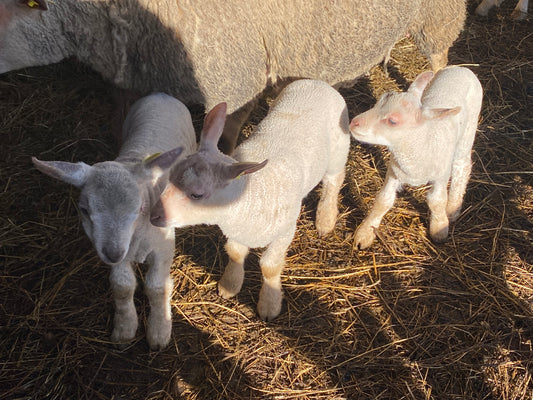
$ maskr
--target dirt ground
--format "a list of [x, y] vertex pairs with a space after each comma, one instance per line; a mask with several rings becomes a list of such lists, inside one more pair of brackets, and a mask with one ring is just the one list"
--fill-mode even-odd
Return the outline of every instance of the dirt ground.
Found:
[[[256, 250], [246, 262], [247, 274], [243, 289], [235, 299], [222, 300], [215, 287], [227, 259], [223, 250], [224, 238], [217, 227], [200, 226], [177, 231], [176, 252], [172, 273], [175, 284], [172, 300], [173, 330], [170, 346], [159, 352], [150, 352], [144, 335], [148, 305], [142, 290], [142, 265], [135, 299], [141, 320], [136, 339], [125, 349], [117, 349], [110, 341], [113, 308], [108, 283], [109, 268], [99, 260], [80, 226], [77, 209], [78, 190], [40, 174], [31, 165], [30, 157], [92, 163], [113, 158], [118, 148], [112, 134], [114, 107], [111, 87], [97, 75], [72, 61], [0, 75], [0, 338], [0, 399], [233, 399], [533, 399], [533, 141], [533, 31], [530, 18], [517, 23], [509, 18], [515, 1], [507, 1], [487, 18], [469, 16], [464, 31], [450, 51], [450, 63], [467, 65], [477, 74], [486, 92], [473, 154], [473, 170], [460, 219], [452, 226], [449, 242], [437, 246], [428, 239], [425, 188], [408, 188], [401, 193], [379, 229], [379, 238], [367, 251], [354, 249], [352, 234], [369, 209], [385, 178], [387, 150], [352, 142], [346, 182], [340, 198], [341, 213], [334, 234], [319, 239], [313, 224], [319, 188], [306, 197], [282, 278], [285, 297], [282, 313], [274, 322], [261, 322], [255, 311], [261, 279]], [[348, 104], [351, 117], [371, 107], [384, 91], [405, 89], [418, 73], [428, 69], [428, 64], [407, 37], [395, 46], [386, 75], [381, 65], [342, 93]], [[264, 102], [244, 131], [249, 133], [268, 109]], [[200, 126], [204, 114], [194, 111], [195, 126]]]

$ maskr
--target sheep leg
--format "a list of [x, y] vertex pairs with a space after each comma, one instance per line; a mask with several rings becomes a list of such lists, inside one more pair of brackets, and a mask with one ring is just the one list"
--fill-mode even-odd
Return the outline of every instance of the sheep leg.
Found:
[[110, 281], [115, 305], [114, 328], [111, 336], [112, 342], [122, 342], [129, 341], [135, 337], [136, 332], [138, 325], [138, 319], [133, 300], [133, 297], [136, 286], [136, 279], [130, 264], [126, 262], [111, 266]]
[[335, 225], [338, 213], [338, 196], [345, 177], [345, 173], [344, 169], [339, 173], [332, 176], [326, 175], [322, 181], [322, 191], [319, 203], [317, 209], [316, 222], [316, 226], [319, 236], [324, 236], [333, 230]]
[[430, 235], [433, 241], [438, 243], [446, 241], [448, 234], [449, 222], [446, 213], [447, 197], [447, 181], [435, 181], [433, 184], [427, 195], [427, 201], [430, 211], [430, 216], [429, 229]]
[[495, 6], [500, 6], [500, 4], [504, 1], [502, 0], [483, 0], [477, 7], [475, 10], [475, 13], [482, 16], [487, 16], [489, 12], [489, 10]]
[[446, 49], [439, 53], [430, 54], [429, 59], [432, 71], [435, 72], [445, 67], [448, 63], [448, 49]]
[[452, 166], [451, 182], [450, 185], [446, 209], [446, 213], [450, 222], [455, 222], [461, 213], [463, 199], [469, 179], [471, 171], [471, 161], [469, 156], [467, 160], [455, 161]]
[[169, 343], [172, 329], [171, 310], [170, 302], [173, 288], [173, 281], [169, 274], [173, 256], [174, 240], [166, 242], [168, 244], [167, 248], [160, 251], [153, 251], [146, 260], [150, 267], [146, 276], [145, 291], [150, 303], [150, 311], [147, 324], [147, 340], [151, 350], [159, 350], [165, 347]]
[[528, 4], [528, 0], [519, 0], [516, 5], [515, 8], [511, 14], [511, 18], [515, 20], [525, 20], [527, 17]]
[[383, 217], [393, 206], [396, 196], [396, 192], [401, 186], [400, 182], [389, 169], [387, 172], [384, 185], [377, 195], [373, 207], [368, 215], [356, 230], [354, 237], [354, 245], [360, 249], [364, 249], [371, 245], [371, 244], [375, 238], [375, 231], [379, 226]]
[[259, 296], [258, 306], [257, 307], [258, 313], [263, 320], [270, 321], [277, 317], [281, 311], [282, 303], [281, 273], [285, 263], [285, 258], [287, 250], [291, 243], [295, 232], [295, 225], [290, 234], [279, 238], [275, 240], [267, 247], [260, 260], [260, 264], [263, 278], [263, 281]]
[[218, 284], [219, 295], [225, 299], [233, 297], [240, 292], [244, 278], [244, 261], [249, 252], [249, 248], [234, 241], [228, 240], [225, 246], [225, 249], [229, 257], [229, 261], [221, 278]]

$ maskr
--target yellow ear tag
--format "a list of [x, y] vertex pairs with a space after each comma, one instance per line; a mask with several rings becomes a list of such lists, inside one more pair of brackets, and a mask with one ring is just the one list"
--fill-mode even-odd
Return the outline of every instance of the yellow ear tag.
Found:
[[33, 0], [28, 0], [27, 5], [28, 6], [31, 8], [33, 8], [40, 7], [39, 3]]
[[153, 160], [162, 154], [159, 152], [157, 153], [155, 153], [146, 157], [143, 161], [143, 163], [145, 163], [149, 162]]

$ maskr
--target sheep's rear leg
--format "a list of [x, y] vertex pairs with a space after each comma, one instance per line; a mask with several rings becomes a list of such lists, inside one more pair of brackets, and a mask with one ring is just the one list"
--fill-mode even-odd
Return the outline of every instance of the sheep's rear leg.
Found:
[[151, 265], [146, 277], [145, 292], [150, 302], [150, 311], [147, 326], [147, 340], [151, 350], [159, 350], [167, 346], [170, 340], [172, 328], [171, 306], [170, 304], [173, 287], [173, 282], [170, 276], [170, 268], [172, 263], [174, 243], [173, 239], [166, 248], [156, 252], [151, 253], [147, 261]]
[[528, 6], [528, 0], [519, 0], [516, 5], [515, 8], [511, 14], [511, 18], [515, 20], [524, 20], [527, 18]]
[[477, 7], [475, 10], [475, 13], [482, 16], [487, 16], [489, 12], [490, 9], [496, 6], [500, 6], [500, 4], [504, 1], [502, 0], [483, 0]]
[[439, 53], [430, 54], [429, 59], [431, 67], [431, 68], [433, 72], [436, 72], [445, 67], [448, 63], [448, 49], [446, 49]]
[[454, 161], [452, 168], [451, 181], [448, 195], [448, 199], [446, 209], [446, 213], [450, 222], [455, 222], [460, 215], [464, 196], [469, 179], [472, 167], [470, 157], [466, 160], [458, 161]]
[[430, 215], [429, 230], [432, 240], [438, 243], [446, 241], [448, 235], [449, 221], [446, 214], [447, 196], [447, 181], [442, 182], [434, 182], [432, 187], [427, 194], [427, 201], [430, 211]]
[[240, 292], [244, 278], [244, 261], [249, 252], [249, 248], [234, 241], [228, 240], [225, 246], [225, 249], [229, 257], [229, 261], [221, 278], [218, 284], [219, 295], [226, 299], [233, 297]]
[[389, 169], [386, 176], [384, 185], [377, 195], [373, 205], [369, 213], [357, 229], [354, 236], [354, 245], [360, 249], [365, 249], [371, 245], [376, 236], [375, 231], [379, 226], [383, 217], [393, 206], [396, 196], [397, 190], [401, 187], [399, 180], [395, 178]]
[[296, 227], [294, 227], [289, 235], [279, 238], [274, 241], [267, 247], [260, 260], [260, 264], [263, 278], [263, 281], [259, 296], [258, 306], [257, 307], [258, 313], [263, 320], [270, 321], [277, 317], [281, 311], [282, 301], [281, 273], [285, 263], [286, 252], [292, 241]]
[[323, 236], [329, 233], [334, 229], [338, 213], [338, 196], [345, 177], [345, 173], [344, 169], [339, 173], [332, 176], [327, 175], [322, 181], [322, 191], [320, 200], [317, 208], [316, 223], [316, 228], [319, 236]]
[[134, 293], [136, 285], [136, 279], [133, 271], [129, 263], [123, 263], [111, 266], [110, 280], [115, 307], [114, 324], [114, 328], [111, 337], [112, 342], [126, 342], [131, 340], [135, 337], [138, 325], [138, 319], [133, 300]]

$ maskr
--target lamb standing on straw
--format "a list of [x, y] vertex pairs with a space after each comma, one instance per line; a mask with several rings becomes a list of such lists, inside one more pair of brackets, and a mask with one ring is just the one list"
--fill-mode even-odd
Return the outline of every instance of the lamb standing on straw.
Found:
[[206, 116], [198, 151], [175, 165], [170, 173], [170, 180], [158, 203], [152, 210], [152, 221], [155, 225], [180, 227], [198, 224], [217, 224], [228, 239], [225, 247], [229, 257], [229, 262], [218, 285], [220, 295], [225, 298], [233, 297], [240, 291], [244, 277], [244, 262], [250, 248], [267, 247], [259, 261], [263, 276], [263, 284], [259, 295], [258, 314], [265, 320], [271, 320], [279, 315], [282, 304], [281, 275], [286, 253], [295, 233], [302, 200], [318, 183], [322, 181], [322, 192], [317, 212], [316, 227], [321, 236], [333, 230], [336, 221], [338, 196], [345, 174], [345, 168], [350, 142], [348, 113], [344, 99], [329, 85], [321, 81], [301, 80], [288, 85], [276, 99], [267, 116], [258, 126], [256, 132], [236, 149], [232, 158], [217, 151], [217, 142], [224, 126], [226, 108], [224, 102], [214, 108]]
[[169, 153], [156, 158], [150, 156], [178, 146], [182, 148], [184, 155], [191, 153], [195, 145], [195, 135], [189, 111], [180, 101], [161, 93], [142, 98], [135, 103], [128, 114], [123, 129], [124, 143], [117, 158], [113, 161], [102, 162], [90, 166], [82, 162], [42, 161], [32, 158], [34, 164], [41, 172], [80, 188], [79, 208], [84, 229], [102, 261], [111, 266], [110, 279], [115, 305], [114, 329], [111, 337], [114, 342], [125, 342], [134, 338], [139, 324], [133, 298], [137, 280], [132, 268], [132, 262], [147, 262], [150, 266], [146, 278], [146, 291], [151, 307], [147, 329], [147, 339], [151, 349], [161, 349], [169, 343], [171, 332], [171, 318], [170, 299], [173, 283], [169, 273], [174, 253], [174, 232], [172, 228], [156, 228], [149, 222], [150, 207], [157, 201], [169, 178], [159, 169], [175, 159], [175, 154]]
[[432, 183], [426, 199], [431, 213], [429, 227], [430, 236], [436, 243], [447, 240], [449, 224], [459, 218], [463, 198], [471, 170], [471, 151], [476, 131], [483, 95], [481, 84], [472, 71], [462, 67], [449, 67], [439, 71], [435, 76], [431, 71], [419, 75], [405, 93], [385, 93], [373, 108], [353, 118], [350, 124], [351, 133], [355, 139], [365, 143], [383, 145], [389, 148], [391, 157], [384, 183], [369, 214], [357, 229], [354, 240], [356, 246], [363, 249], [371, 245], [382, 218], [394, 203], [397, 191], [405, 184], [416, 186]]

